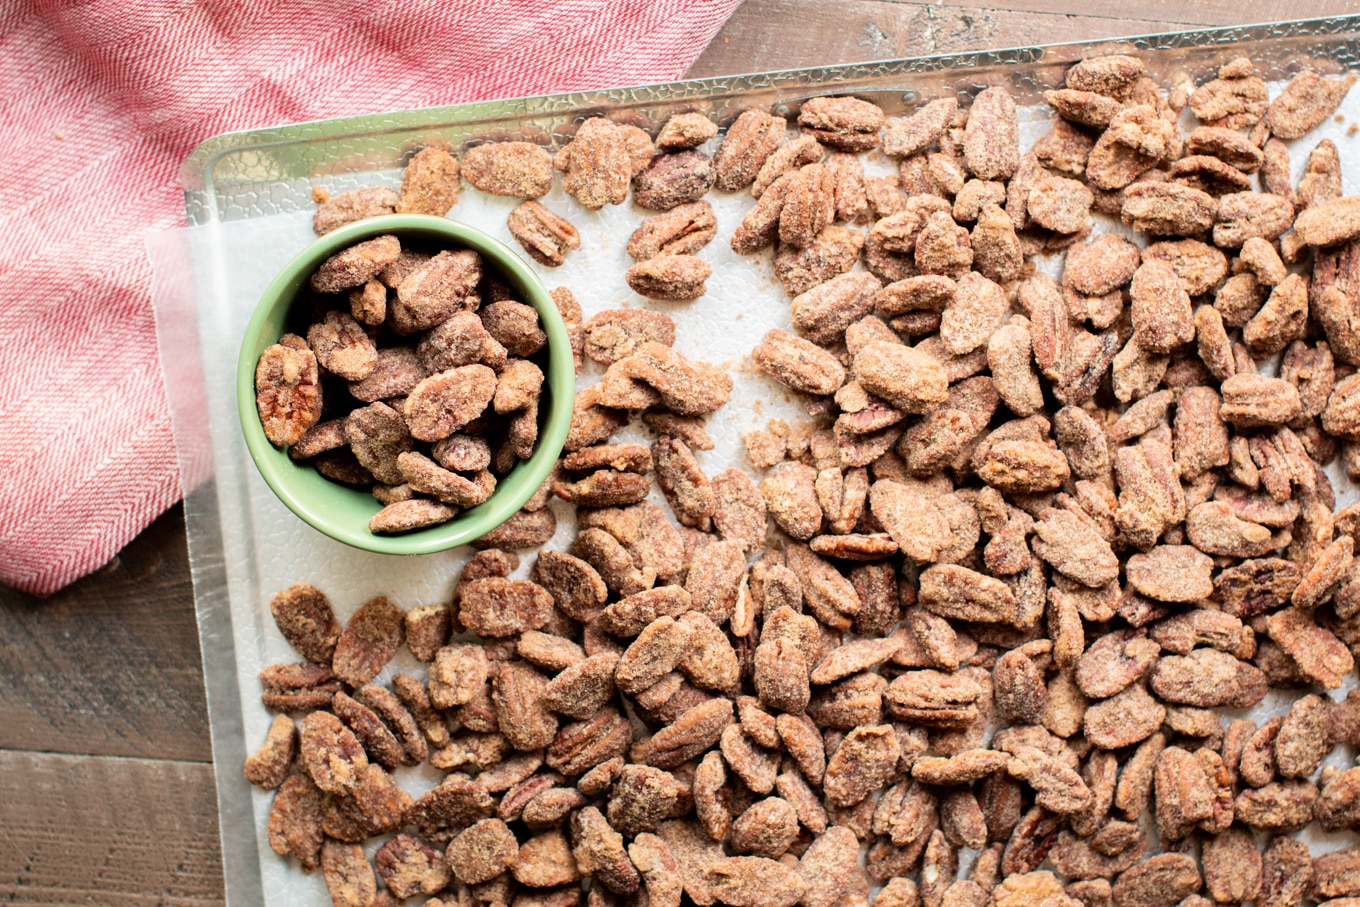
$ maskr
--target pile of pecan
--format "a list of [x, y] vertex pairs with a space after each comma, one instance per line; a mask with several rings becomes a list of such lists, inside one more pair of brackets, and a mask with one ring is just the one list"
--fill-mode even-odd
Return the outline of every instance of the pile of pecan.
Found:
[[[295, 308], [318, 313], [305, 336], [289, 333], [263, 351], [254, 373], [257, 407], [267, 440], [335, 482], [368, 488], [384, 506], [368, 523], [372, 533], [396, 533], [435, 525], [487, 500], [502, 476], [533, 454], [537, 441], [544, 372], [535, 359], [543, 360], [547, 338], [535, 309], [512, 298], [509, 287], [486, 268], [475, 250], [404, 248], [398, 236], [383, 235], [340, 250], [317, 267]], [[389, 190], [363, 190], [356, 195], [383, 196], [399, 211], [443, 214], [458, 194], [459, 164], [447, 152], [429, 147], [416, 154], [407, 169], [401, 195]]]
[[[1231, 60], [1206, 84], [1155, 85], [1134, 57], [1082, 60], [1046, 98], [1058, 117], [1032, 150], [1021, 154], [1015, 103], [1003, 88], [984, 89], [967, 108], [943, 98], [898, 121], [853, 97], [804, 102], [792, 140], [783, 119], [750, 109], [733, 121], [712, 158], [699, 149], [717, 130], [699, 113], [674, 116], [655, 137], [596, 117], [556, 154], [507, 142], [468, 151], [463, 172], [478, 189], [523, 197], [510, 229], [544, 263], [560, 262], [576, 233], [536, 202], [562, 170], [566, 191], [589, 209], [627, 200], [658, 210], [633, 234], [628, 282], [638, 293], [672, 299], [699, 296], [708, 266], [694, 255], [718, 232], [706, 191], [752, 191], [756, 203], [729, 235], [740, 254], [774, 247], [773, 269], [792, 299], [792, 331], [771, 331], [752, 353], [758, 368], [805, 399], [809, 422], [773, 424], [744, 438], [759, 481], [736, 469], [708, 477], [698, 455], [713, 446], [700, 419], [727, 401], [729, 379], [675, 352], [672, 319], [637, 309], [583, 318], [567, 292], [557, 293], [583, 358], [606, 366], [601, 381], [579, 391], [566, 457], [530, 507], [480, 542], [448, 602], [402, 610], [383, 597], [366, 602], [342, 628], [320, 590], [294, 585], [270, 603], [280, 631], [307, 661], [264, 670], [264, 703], [281, 714], [246, 774], [276, 794], [268, 831], [273, 849], [323, 871], [335, 904], [368, 907], [424, 893], [436, 907], [682, 907], [1194, 907], [1250, 901], [1269, 907], [1360, 897], [1360, 846], [1314, 857], [1294, 832], [1360, 828], [1360, 768], [1322, 767], [1334, 747], [1360, 744], [1360, 696], [1337, 697], [1360, 646], [1360, 503], [1339, 509], [1324, 466], [1339, 457], [1354, 478], [1360, 457], [1360, 197], [1344, 197], [1336, 146], [1319, 142], [1295, 186], [1285, 145], [1331, 117], [1352, 81], [1300, 72], [1274, 100], [1248, 60]], [[523, 580], [516, 551], [542, 547], [556, 528], [550, 495], [574, 505], [577, 533], [568, 551], [539, 550]], [[448, 776], [416, 799], [397, 786], [392, 773], [426, 761]], [[429, 673], [373, 683], [403, 643]], [[322, 204], [317, 226], [367, 210], [353, 193]], [[875, 150], [900, 162], [895, 178], [866, 177], [858, 154]], [[1293, 703], [1263, 723], [1240, 716], [1277, 688]], [[1094, 212], [1119, 217], [1147, 246], [1110, 232], [1091, 239]], [[611, 442], [635, 414], [658, 437], [651, 445]], [[1065, 251], [1060, 280], [1036, 269], [1035, 256]], [[1187, 105], [1202, 125], [1183, 137], [1177, 119]], [[671, 513], [646, 498], [654, 475]], [[382, 837], [372, 864], [360, 844]]]

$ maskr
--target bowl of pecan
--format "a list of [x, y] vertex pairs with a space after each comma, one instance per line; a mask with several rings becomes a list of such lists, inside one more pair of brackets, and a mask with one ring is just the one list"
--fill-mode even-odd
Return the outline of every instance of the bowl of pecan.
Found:
[[563, 447], [572, 414], [575, 374], [568, 330], [549, 292], [522, 259], [494, 237], [466, 225], [432, 215], [400, 214], [365, 219], [328, 232], [299, 253], [267, 287], [246, 329], [237, 366], [238, 413], [249, 453], [269, 487], [295, 514], [324, 534], [358, 548], [392, 554], [427, 554], [473, 541], [511, 518], [542, 487]]

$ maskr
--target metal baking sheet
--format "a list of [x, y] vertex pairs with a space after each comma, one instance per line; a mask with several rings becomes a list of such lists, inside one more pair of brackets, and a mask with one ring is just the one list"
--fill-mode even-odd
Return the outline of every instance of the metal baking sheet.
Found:
[[[274, 272], [310, 239], [311, 190], [317, 184], [335, 190], [396, 182], [409, 154], [434, 141], [459, 149], [484, 140], [519, 139], [560, 147], [584, 117], [602, 114], [655, 130], [672, 112], [702, 110], [724, 126], [748, 106], [795, 116], [801, 99], [829, 93], [865, 96], [896, 116], [943, 95], [967, 97], [990, 85], [1006, 85], [1022, 107], [1022, 144], [1030, 144], [1045, 130], [1041, 91], [1060, 85], [1067, 65], [1093, 53], [1136, 52], [1161, 83], [1182, 69], [1200, 84], [1220, 64], [1237, 55], [1250, 56], [1265, 79], [1276, 84], [1303, 67], [1326, 72], [1360, 71], [1360, 15], [1294, 22], [796, 70], [396, 112], [220, 135], [195, 148], [181, 169], [189, 228], [147, 239], [155, 270], [158, 334], [187, 494], [185, 506], [217, 778], [228, 905], [327, 904], [319, 873], [308, 877], [270, 851], [263, 830], [271, 796], [251, 789], [239, 768], [269, 723], [254, 675], [263, 664], [295, 658], [272, 625], [267, 606], [270, 594], [292, 581], [313, 581], [330, 594], [342, 621], [370, 595], [386, 592], [403, 606], [446, 599], [464, 552], [413, 558], [365, 556], [316, 534], [275, 502], [251, 467], [236, 425], [231, 377], [237, 345], [255, 298]], [[709, 421], [720, 447], [702, 460], [710, 475], [741, 462], [736, 436], [774, 415], [796, 414], [795, 402], [752, 374], [743, 355], [769, 327], [788, 327], [787, 299], [770, 273], [768, 253], [743, 260], [727, 251], [727, 239], [750, 199], [713, 193], [720, 235], [702, 254], [716, 268], [708, 296], [687, 306], [663, 306], [678, 321], [678, 349], [725, 365], [738, 381], [733, 401]], [[645, 213], [626, 204], [591, 215], [558, 189], [544, 201], [582, 229], [583, 245], [560, 270], [540, 269], [548, 285], [574, 288], [588, 313], [640, 302], [623, 288], [624, 240]], [[1347, 129], [1360, 115], [1360, 92], [1353, 92], [1342, 111], [1347, 122], [1326, 124], [1293, 148], [1296, 174], [1308, 149], [1324, 133], [1341, 148], [1348, 195], [1357, 191], [1360, 143]], [[502, 233], [513, 200], [489, 198], [467, 188], [449, 216]], [[397, 778], [416, 793], [433, 783], [436, 774], [412, 769]], [[869, 172], [892, 172], [891, 161], [870, 154]], [[400, 661], [397, 670], [420, 670], [413, 661]], [[565, 544], [563, 530], [549, 547]]]

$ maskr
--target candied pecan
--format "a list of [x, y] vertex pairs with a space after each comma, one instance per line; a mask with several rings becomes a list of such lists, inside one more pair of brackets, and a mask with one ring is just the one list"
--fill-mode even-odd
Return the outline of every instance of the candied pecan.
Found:
[[1323, 247], [1337, 245], [1360, 236], [1360, 196], [1345, 196], [1314, 203], [1299, 214], [1293, 225], [1298, 238], [1307, 245]]
[[711, 241], [716, 231], [716, 222], [711, 205], [701, 200], [677, 206], [665, 213], [655, 215], [645, 220], [629, 239], [627, 250], [630, 255], [640, 261], [663, 254], [676, 255], [691, 255], [697, 252]]
[[849, 271], [858, 259], [864, 242], [864, 235], [857, 230], [831, 225], [822, 229], [803, 247], [781, 243], [774, 260], [774, 272], [789, 295], [795, 297], [836, 276]]
[[447, 859], [455, 877], [464, 884], [473, 884], [489, 881], [511, 867], [520, 851], [514, 835], [501, 819], [487, 818], [480, 821], [458, 834], [449, 845]]
[[475, 289], [482, 276], [481, 258], [475, 251], [463, 249], [443, 251], [412, 269], [396, 288], [396, 297], [388, 304], [388, 321], [399, 334], [410, 334], [435, 327], [457, 312], [474, 308], [478, 300]]
[[1300, 672], [1311, 681], [1328, 689], [1335, 689], [1354, 666], [1354, 659], [1347, 647], [1325, 628], [1317, 625], [1307, 613], [1297, 608], [1286, 608], [1266, 618], [1266, 629], [1270, 636], [1296, 664]]
[[1125, 190], [1121, 214], [1124, 223], [1141, 232], [1156, 234], [1191, 235], [1202, 232], [1213, 225], [1218, 209], [1218, 201], [1203, 191], [1172, 183], [1142, 182]]
[[369, 600], [354, 613], [338, 639], [332, 661], [332, 668], [340, 679], [356, 687], [370, 681], [396, 653], [404, 638], [404, 612], [384, 597], [379, 596]]
[[1215, 580], [1216, 591], [1228, 613], [1244, 618], [1249, 618], [1273, 609], [1288, 602], [1301, 577], [1298, 567], [1288, 561], [1276, 557], [1245, 561], [1239, 565], [1223, 570]]
[[462, 175], [474, 187], [489, 194], [534, 200], [548, 193], [552, 184], [553, 164], [551, 154], [541, 146], [528, 142], [511, 141], [486, 143], [470, 149], [463, 154]]
[[1044, 100], [1062, 119], [1088, 126], [1107, 127], [1110, 122], [1123, 108], [1117, 100], [1097, 93], [1070, 88], [1044, 91]]
[[1140, 346], [1152, 352], [1166, 353], [1194, 338], [1194, 319], [1189, 296], [1182, 281], [1171, 266], [1157, 259], [1145, 260], [1134, 274], [1130, 290], [1133, 325]]
[[1005, 295], [997, 284], [979, 274], [971, 272], [963, 275], [958, 281], [956, 290], [943, 311], [940, 328], [940, 335], [947, 350], [956, 355], [963, 355], [987, 343], [988, 338], [1005, 317], [1007, 306]]
[[1309, 695], [1295, 701], [1286, 716], [1275, 739], [1274, 751], [1276, 768], [1282, 778], [1304, 778], [1316, 771], [1332, 747], [1328, 739], [1327, 706], [1319, 696]]
[[752, 669], [755, 688], [761, 703], [773, 709], [796, 713], [805, 710], [810, 696], [808, 681], [809, 668], [806, 658], [796, 643], [783, 639], [766, 640], [756, 648]]
[[696, 111], [676, 114], [668, 118], [656, 137], [656, 147], [663, 151], [675, 151], [698, 147], [717, 135], [718, 127], [705, 115]]
[[259, 676], [263, 689], [260, 700], [267, 708], [283, 711], [298, 711], [308, 709], [324, 708], [341, 685], [329, 668], [311, 663], [269, 665], [261, 671]]
[[778, 237], [782, 243], [802, 248], [811, 245], [818, 234], [835, 219], [835, 183], [831, 172], [820, 164], [808, 164], [796, 171], [785, 192], [785, 199], [779, 215]]
[[[467, 425], [480, 415], [491, 402], [495, 392], [497, 380], [495, 373], [485, 365], [475, 364], [446, 370], [423, 380], [412, 389], [403, 407], [406, 427], [414, 438], [425, 441], [439, 441]], [[382, 403], [374, 403], [368, 409], [381, 412], [374, 407], [383, 407]], [[354, 415], [350, 416], [350, 425], [354, 426]], [[360, 430], [347, 428], [347, 434]], [[352, 437], [350, 443], [353, 448], [356, 442]]]
[[294, 855], [307, 872], [319, 866], [320, 849], [323, 841], [322, 816], [324, 794], [306, 774], [295, 774], [286, 778], [274, 796], [267, 824], [267, 831], [270, 847], [281, 856]]
[[445, 503], [463, 508], [475, 506], [485, 501], [494, 489], [496, 479], [483, 469], [474, 479], [469, 479], [444, 469], [422, 454], [409, 451], [398, 455], [398, 467], [406, 483], [413, 491], [430, 496]]
[[405, 761], [405, 751], [394, 735], [371, 709], [344, 693], [337, 692], [331, 704], [335, 714], [350, 727], [372, 760], [388, 768], [393, 768]]
[[988, 279], [1003, 283], [1020, 277], [1023, 269], [1023, 257], [1020, 240], [1016, 236], [1012, 222], [999, 205], [987, 204], [979, 212], [970, 240], [974, 255], [973, 268]]
[[710, 480], [717, 503], [713, 518], [715, 528], [723, 539], [734, 543], [743, 550], [755, 552], [764, 545], [767, 529], [767, 508], [759, 489], [746, 473], [732, 468]]
[[614, 365], [624, 364], [624, 373], [650, 386], [660, 394], [662, 403], [676, 415], [685, 416], [701, 415], [716, 410], [726, 403], [732, 388], [731, 378], [716, 368], [705, 363], [694, 363], [670, 347], [651, 341], [644, 341], [636, 351]]
[[781, 117], [773, 116], [763, 111], [752, 109], [743, 112], [730, 126], [713, 159], [714, 185], [722, 191], [736, 191], [750, 185], [766, 160], [780, 145], [784, 137], [787, 122]]
[[834, 356], [809, 341], [783, 331], [771, 330], [751, 354], [758, 366], [777, 380], [797, 391], [814, 394], [831, 394], [844, 383], [846, 373]]
[[552, 830], [530, 839], [521, 846], [510, 871], [518, 883], [534, 888], [545, 888], [578, 882], [580, 878], [572, 851], [565, 835], [559, 830]]
[[298, 733], [293, 721], [285, 715], [277, 715], [271, 724], [266, 739], [256, 751], [246, 758], [244, 765], [244, 772], [248, 780], [266, 790], [278, 788], [286, 779], [292, 767], [298, 746]]
[[661, 729], [651, 739], [647, 755], [647, 762], [659, 768], [672, 768], [704, 752], [717, 742], [723, 731], [734, 719], [731, 701], [724, 698], [714, 698], [705, 701], [687, 710], [668, 726]]
[[947, 400], [946, 376], [938, 362], [929, 355], [903, 345], [878, 341], [869, 344], [856, 355], [852, 367], [852, 374], [869, 392], [881, 397], [898, 410], [907, 413], [923, 413]]
[[1146, 552], [1137, 553], [1130, 557], [1126, 565], [1126, 580], [1139, 592], [1155, 600], [1174, 602], [1194, 602], [1209, 597], [1213, 591], [1211, 576], [1213, 564], [1210, 558], [1193, 547], [1184, 545], [1158, 545]]
[[828, 562], [818, 557], [802, 545], [789, 545], [785, 552], [788, 565], [798, 579], [807, 607], [821, 623], [834, 629], [844, 630], [849, 628], [853, 617], [860, 607], [861, 603], [853, 585]]
[[1202, 881], [1194, 857], [1177, 853], [1161, 853], [1132, 867], [1121, 875], [1114, 884], [1112, 894], [1116, 907], [1168, 907], [1199, 890]]
[[1162, 751], [1156, 762], [1155, 779], [1156, 818], [1159, 832], [1164, 840], [1173, 841], [1185, 837], [1197, 824], [1211, 816], [1213, 803], [1213, 790], [1201, 764], [1193, 755], [1182, 749], [1172, 746]]
[[1104, 234], [1086, 243], [1079, 243], [1068, 249], [1062, 278], [1063, 283], [1089, 296], [1100, 296], [1125, 285], [1131, 280], [1140, 262], [1138, 248], [1118, 234]]
[[1324, 138], [1309, 155], [1303, 175], [1300, 179], [1297, 195], [1289, 191], [1282, 193], [1299, 207], [1306, 208], [1318, 203], [1342, 197], [1343, 189], [1339, 156], [1334, 142]]
[[470, 543], [475, 549], [482, 550], [490, 548], [517, 550], [537, 548], [551, 538], [556, 528], [556, 517], [550, 509], [545, 508], [535, 511], [521, 510], [514, 514], [498, 527]]
[[500, 730], [513, 747], [522, 751], [530, 751], [542, 748], [552, 742], [559, 722], [543, 700], [543, 693], [549, 679], [525, 662], [512, 661], [502, 665], [493, 682], [492, 696]]
[[822, 145], [843, 151], [856, 152], [867, 151], [879, 146], [879, 131], [884, 122], [884, 114], [876, 104], [850, 97], [819, 97], [806, 100], [801, 106], [798, 122], [803, 132], [817, 138]]
[[1267, 686], [1265, 679], [1259, 670], [1227, 653], [1212, 649], [1197, 649], [1185, 656], [1166, 656], [1159, 661], [1150, 675], [1151, 687], [1163, 701], [1202, 707], [1232, 704], [1238, 707], [1250, 707], [1264, 696]]
[[1270, 783], [1258, 788], [1245, 790], [1238, 795], [1235, 806], [1235, 814], [1238, 821], [1254, 829], [1285, 833], [1295, 831], [1307, 824], [1312, 818], [1313, 807], [1318, 797], [1317, 788], [1309, 782], [1296, 780]]
[[401, 195], [396, 207], [397, 213], [409, 213], [424, 214], [443, 217], [456, 202], [460, 186], [460, 167], [458, 161], [445, 150], [431, 146], [419, 150], [408, 162], [404, 172], [401, 188]]
[[564, 190], [592, 211], [609, 204], [622, 204], [626, 199], [632, 170], [626, 136], [622, 128], [602, 117], [591, 117], [581, 123], [572, 141], [557, 152], [553, 162], [555, 168], [564, 173]]
[[463, 584], [460, 589], [459, 618], [462, 625], [482, 636], [493, 637], [509, 636], [519, 632], [541, 628], [549, 619], [554, 600], [547, 590], [533, 582], [495, 577], [485, 577]]
[[769, 246], [777, 240], [780, 216], [790, 187], [796, 177], [796, 173], [785, 173], [768, 186], [760, 196], [755, 206], [748, 211], [733, 233], [730, 243], [731, 249], [738, 254], [749, 255]]
[[566, 219], [554, 213], [538, 202], [531, 200], [522, 203], [511, 212], [508, 219], [509, 231], [531, 257], [543, 265], [554, 267], [563, 264], [565, 253], [580, 246], [579, 232]]
[[1155, 732], [1165, 718], [1165, 708], [1155, 700], [1139, 684], [1133, 684], [1114, 696], [1091, 706], [1084, 717], [1084, 732], [1088, 740], [1103, 749], [1116, 749], [1145, 740]]
[[356, 736], [334, 715], [324, 712], [313, 712], [303, 720], [300, 738], [300, 759], [319, 788], [329, 793], [346, 793], [352, 790], [369, 763], [366, 755]]
[[942, 274], [957, 278], [968, 273], [974, 259], [969, 232], [954, 222], [950, 213], [946, 210], [935, 212], [929, 215], [916, 238], [914, 249], [915, 264], [920, 271], [927, 274]]
[[635, 503], [645, 498], [651, 489], [651, 482], [646, 476], [633, 473], [623, 473], [603, 468], [574, 483], [556, 482], [552, 486], [555, 495], [578, 506], [591, 507], [617, 506]]
[[885, 697], [885, 703], [894, 717], [929, 726], [954, 727], [968, 725], [979, 716], [978, 701], [984, 690], [971, 678], [962, 674], [946, 674], [931, 670], [917, 670], [901, 675], [891, 683]]
[[851, 731], [828, 762], [824, 778], [824, 789], [829, 804], [835, 807], [849, 806], [862, 800], [883, 785], [895, 772], [901, 751], [894, 730], [888, 725], [858, 727]]
[[683, 204], [698, 201], [714, 183], [714, 173], [709, 156], [697, 150], [690, 149], [672, 153], [657, 154], [644, 169], [633, 178], [634, 202], [645, 209], [667, 211]]
[[281, 447], [298, 443], [310, 428], [319, 422], [322, 412], [322, 392], [316, 356], [299, 339], [300, 348], [279, 343], [266, 348], [257, 363], [254, 382], [257, 408], [266, 437], [273, 445]]
[[1238, 373], [1225, 380], [1222, 385], [1223, 401], [1220, 414], [1224, 421], [1243, 427], [1259, 427], [1283, 424], [1293, 419], [1302, 409], [1297, 389], [1285, 380], [1253, 374]]
[[1103, 586], [1118, 575], [1118, 563], [1108, 542], [1092, 531], [1090, 524], [1070, 511], [1051, 508], [1041, 512], [1039, 521], [1035, 523], [1036, 535], [1032, 543], [1035, 555], [1052, 565], [1054, 569], [1079, 583], [1093, 588]]
[[1189, 105], [1198, 119], [1211, 125], [1236, 129], [1253, 125], [1266, 114], [1268, 106], [1267, 88], [1263, 80], [1253, 75], [1253, 67], [1246, 63], [1239, 73], [1226, 66], [1220, 69], [1219, 77], [1196, 89], [1189, 97]]
[[[865, 180], [863, 166], [855, 153], [837, 152], [829, 156], [824, 165], [831, 175], [835, 188], [835, 216], [837, 220], [853, 223], [863, 222], [867, 219], [868, 199], [865, 190]], [[862, 234], [854, 233], [859, 239], [862, 246]], [[858, 256], [858, 245], [854, 254]]]
[[1290, 599], [1297, 608], [1310, 609], [1328, 600], [1340, 586], [1351, 567], [1354, 542], [1350, 536], [1343, 536], [1330, 544], [1318, 554], [1312, 565], [1305, 573]]
[[796, 872], [778, 861], [756, 856], [721, 857], [712, 861], [707, 872], [708, 882], [716, 900], [731, 907], [793, 907], [804, 895], [807, 885]]
[[1157, 259], [1170, 265], [1182, 282], [1187, 293], [1192, 296], [1200, 296], [1212, 290], [1226, 276], [1228, 268], [1226, 256], [1217, 249], [1197, 240], [1186, 239], [1174, 241], [1164, 241], [1152, 244], [1143, 252], [1143, 260]]
[[675, 668], [684, 656], [689, 642], [690, 625], [680, 623], [669, 617], [661, 617], [649, 624], [619, 659], [615, 672], [615, 680], [618, 687], [626, 693], [635, 694], [651, 686]]
[[710, 520], [716, 507], [716, 500], [709, 480], [684, 442], [670, 437], [662, 437], [652, 444], [652, 453], [657, 480], [681, 523], [688, 526], [704, 525]]
[[319, 266], [310, 279], [310, 287], [320, 293], [333, 293], [354, 287], [361, 286], [374, 277], [385, 267], [398, 259], [401, 251], [399, 240], [393, 235], [384, 235], [351, 246], [331, 256]]
[[368, 187], [331, 196], [324, 190], [313, 190], [313, 195], [319, 204], [313, 218], [313, 229], [318, 236], [326, 234], [343, 225], [371, 217], [395, 213], [399, 198], [397, 191], [387, 187]]
[[373, 904], [377, 893], [376, 880], [373, 870], [360, 846], [327, 839], [320, 846], [319, 859], [327, 889], [334, 904], [338, 907], [365, 907]]
[[823, 515], [817, 496], [815, 487], [816, 471], [801, 463], [785, 462], [780, 464], [760, 482], [760, 490], [770, 515], [778, 525], [796, 539], [805, 540], [817, 534], [822, 524]]
[[1261, 889], [1257, 901], [1265, 907], [1297, 907], [1311, 887], [1313, 880], [1312, 861], [1307, 844], [1299, 840], [1285, 837], [1276, 837], [1271, 840], [1264, 852]]
[[1041, 164], [1048, 168], [1076, 176], [1084, 175], [1089, 155], [1096, 141], [1088, 132], [1070, 124], [1064, 119], [1054, 119], [1048, 133], [1036, 142], [1032, 149]]
[[1352, 768], [1338, 773], [1329, 780], [1324, 781], [1315, 809], [1315, 816], [1324, 831], [1336, 831], [1355, 826], [1360, 817], [1357, 811], [1360, 806], [1360, 769]]
[[348, 314], [332, 310], [326, 313], [323, 321], [312, 325], [308, 332], [307, 341], [322, 368], [348, 381], [359, 381], [371, 375], [377, 363], [377, 350], [373, 342], [361, 325]]
[[619, 660], [617, 655], [606, 652], [592, 656], [567, 667], [543, 688], [544, 703], [548, 708], [578, 720], [587, 720], [611, 700], [615, 690], [614, 673]]
[[1144, 633], [1130, 629], [1114, 631], [1097, 639], [1081, 657], [1076, 667], [1075, 678], [1083, 693], [1093, 698], [1103, 698], [1115, 695], [1143, 677], [1156, 662], [1160, 649], [1157, 643], [1146, 638]]
[[1090, 91], [1121, 100], [1126, 97], [1145, 70], [1143, 60], [1125, 55], [1105, 55], [1083, 59], [1068, 69], [1065, 75], [1065, 83], [1070, 88]]
[[329, 664], [342, 630], [324, 593], [310, 584], [300, 583], [290, 586], [271, 597], [270, 610], [277, 626], [292, 646], [308, 660], [321, 664]]
[[289, 456], [295, 460], [305, 459], [336, 450], [345, 446], [346, 442], [344, 432], [346, 419], [333, 419], [319, 423], [307, 430], [297, 442], [290, 447]]
[[1089, 226], [1091, 205], [1093, 197], [1085, 185], [1077, 181], [1060, 177], [1050, 176], [1039, 180], [1031, 189], [1027, 201], [1027, 210], [1033, 223], [1060, 233], [1076, 233]]
[[1239, 248], [1250, 238], [1274, 239], [1289, 229], [1294, 217], [1294, 207], [1289, 199], [1269, 194], [1248, 191], [1225, 194], [1219, 200], [1213, 232], [1214, 244], [1226, 248]]
[[883, 152], [894, 157], [907, 157], [927, 148], [941, 137], [957, 112], [958, 102], [953, 96], [928, 102], [909, 117], [889, 119], [884, 124], [882, 144]]
[[980, 179], [997, 179], [1008, 178], [1015, 172], [1019, 159], [1018, 123], [1014, 101], [1006, 89], [997, 87], [986, 88], [976, 96], [969, 111], [963, 139], [963, 155], [969, 170]]
[[1299, 138], [1326, 120], [1337, 108], [1355, 80], [1353, 76], [1348, 75], [1341, 79], [1325, 79], [1309, 69], [1299, 72], [1271, 103], [1266, 114], [1266, 121], [1272, 135], [1286, 140]]

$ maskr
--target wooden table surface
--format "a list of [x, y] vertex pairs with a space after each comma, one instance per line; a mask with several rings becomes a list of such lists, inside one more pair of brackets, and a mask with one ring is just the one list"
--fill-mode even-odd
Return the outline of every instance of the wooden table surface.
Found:
[[[44, 602], [0, 586], [0, 902], [13, 904], [204, 905], [224, 903], [212, 759], [182, 512], [178, 506], [157, 520], [102, 570]], [[1211, 25], [1305, 18], [1337, 13], [1344, 4], [1319, 0], [1195, 0], [1084, 0], [1080, 4], [1040, 0], [1000, 0], [984, 8], [953, 0], [924, 3], [887, 0], [746, 0], [689, 72], [695, 77], [1022, 45], [1085, 40]]]

